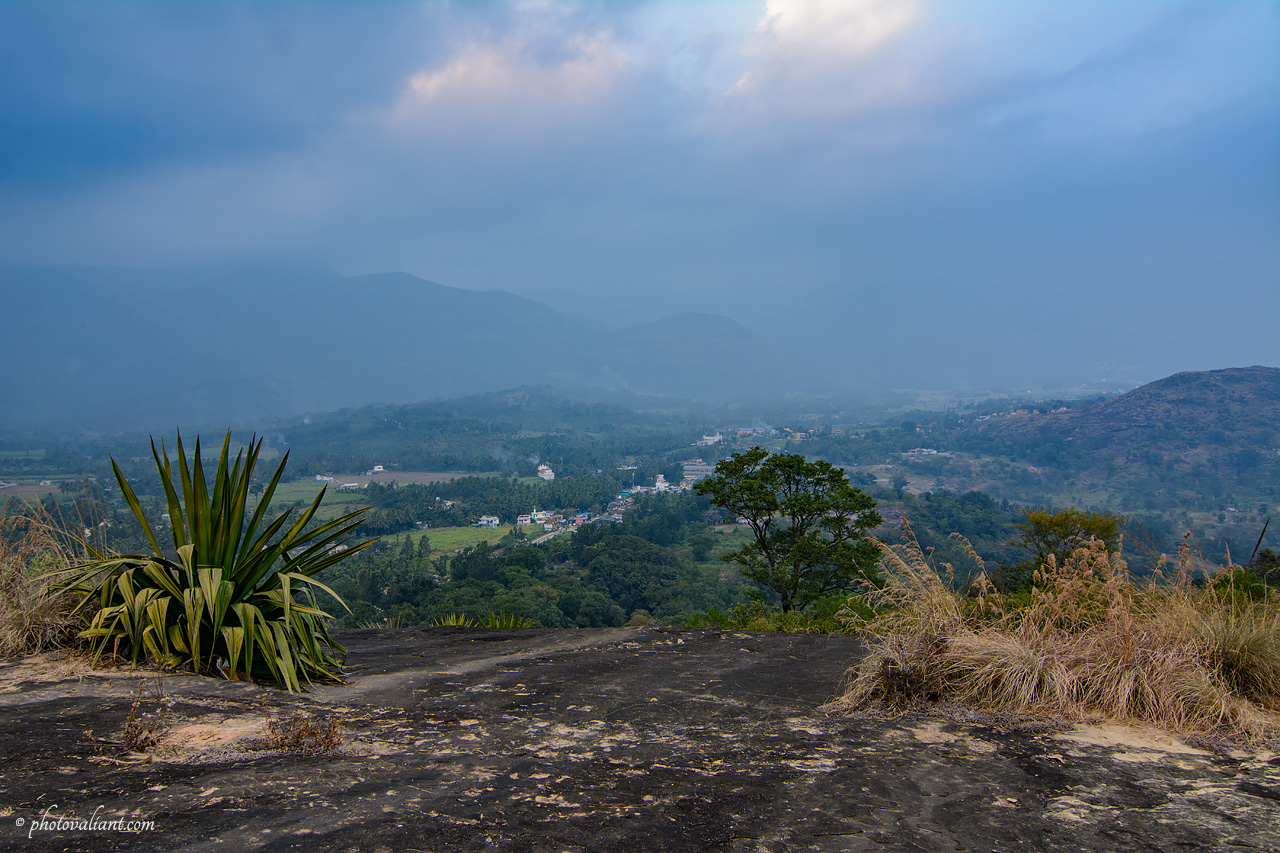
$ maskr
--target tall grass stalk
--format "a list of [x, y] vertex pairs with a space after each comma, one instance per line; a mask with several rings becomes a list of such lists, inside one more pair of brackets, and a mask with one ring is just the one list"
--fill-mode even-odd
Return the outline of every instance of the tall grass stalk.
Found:
[[[927, 702], [957, 701], [990, 711], [1083, 720], [1155, 724], [1182, 734], [1209, 734], [1257, 743], [1280, 736], [1280, 604], [1271, 590], [1258, 601], [1237, 588], [1235, 578], [1246, 575], [1239, 567], [1226, 566], [1211, 583], [1193, 583], [1195, 563], [1190, 543], [1184, 542], [1170, 578], [1160, 564], [1152, 581], [1140, 583], [1130, 577], [1122, 554], [1095, 540], [1077, 549], [1060, 566], [1052, 555], [1036, 570], [1030, 596], [997, 595], [982, 566], [971, 589], [958, 593], [926, 559], [905, 521], [901, 545], [879, 543], [886, 586], [839, 615], [854, 629], [870, 638], [869, 654], [850, 672], [846, 692], [825, 707], [831, 713], [849, 712], [874, 704], [903, 710]], [[877, 608], [869, 618], [866, 603]]]
[[75, 542], [38, 501], [9, 500], [0, 505], [0, 656], [31, 653], [62, 647], [72, 642], [86, 622], [74, 613], [78, 599], [73, 595], [53, 588], [46, 574], [68, 567], [76, 557]]

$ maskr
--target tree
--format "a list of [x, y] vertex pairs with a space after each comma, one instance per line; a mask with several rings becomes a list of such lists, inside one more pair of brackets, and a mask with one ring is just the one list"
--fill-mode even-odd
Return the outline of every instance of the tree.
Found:
[[1110, 513], [1096, 513], [1067, 508], [1056, 512], [1041, 510], [1024, 510], [1024, 521], [1013, 525], [1017, 533], [1007, 544], [1030, 551], [1034, 554], [1033, 558], [1011, 566], [1002, 567], [997, 573], [996, 585], [1003, 592], [1011, 592], [1029, 587], [1036, 569], [1045, 563], [1050, 554], [1054, 555], [1057, 564], [1061, 566], [1074, 550], [1095, 538], [1105, 543], [1107, 550], [1114, 551], [1119, 547], [1122, 518]]
[[1115, 550], [1119, 544], [1121, 518], [1110, 513], [1093, 513], [1071, 508], [1067, 508], [1056, 512], [1041, 510], [1026, 510], [1024, 521], [1013, 526], [1019, 532], [1008, 543], [1034, 552], [1036, 565], [1042, 564], [1051, 553], [1057, 561], [1061, 565], [1074, 549], [1082, 546], [1092, 538], [1103, 541], [1109, 550]]
[[825, 461], [809, 462], [797, 454], [771, 454], [758, 447], [718, 462], [715, 475], [697, 484], [696, 491], [749, 524], [754, 540], [721, 559], [739, 564], [741, 575], [777, 595], [782, 611], [802, 610], [823, 596], [849, 591], [859, 585], [881, 581], [875, 567], [879, 552], [863, 533], [883, 522], [871, 498], [847, 482], [845, 472]]

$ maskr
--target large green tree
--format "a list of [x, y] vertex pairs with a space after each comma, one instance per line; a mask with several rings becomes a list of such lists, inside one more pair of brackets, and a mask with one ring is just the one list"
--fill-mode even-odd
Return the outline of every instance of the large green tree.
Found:
[[715, 475], [697, 484], [697, 492], [749, 524], [754, 540], [722, 559], [739, 564], [741, 575], [776, 595], [782, 611], [800, 610], [826, 595], [849, 591], [862, 584], [879, 582], [877, 549], [865, 536], [866, 531], [883, 523], [871, 497], [849, 484], [844, 471], [824, 461], [810, 462], [798, 454], [772, 454], [759, 447], [718, 462]]

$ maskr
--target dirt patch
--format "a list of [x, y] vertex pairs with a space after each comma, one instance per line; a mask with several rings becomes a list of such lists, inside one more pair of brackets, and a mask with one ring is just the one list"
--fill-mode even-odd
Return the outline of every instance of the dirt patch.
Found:
[[1072, 729], [1055, 735], [1057, 739], [1115, 750], [1115, 754], [1126, 754], [1185, 755], [1208, 756], [1209, 752], [1190, 746], [1175, 735], [1160, 730], [1143, 727], [1109, 724], [1079, 725]]
[[41, 653], [24, 657], [17, 657], [0, 660], [0, 694], [18, 692], [27, 686], [74, 680], [78, 681], [91, 674], [101, 674], [102, 670], [95, 669], [87, 655], [60, 650]]
[[0, 488], [0, 497], [5, 497], [13, 495], [40, 495], [56, 493], [59, 489], [59, 484], [55, 483], [50, 485], [28, 484], [7, 484]]
[[186, 723], [172, 727], [160, 740], [156, 750], [157, 755], [186, 761], [200, 753], [215, 750], [226, 750], [243, 741], [252, 739], [255, 743], [264, 741], [268, 716], [247, 715], [239, 717], [230, 717], [207, 722]]

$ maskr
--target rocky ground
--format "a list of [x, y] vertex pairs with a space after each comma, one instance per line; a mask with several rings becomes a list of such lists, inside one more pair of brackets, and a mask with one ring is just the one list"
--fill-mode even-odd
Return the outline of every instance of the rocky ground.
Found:
[[[1070, 851], [1280, 850], [1280, 760], [1270, 755], [1200, 751], [1158, 733], [1112, 728], [993, 727], [965, 715], [831, 718], [819, 712], [861, 650], [854, 638], [666, 629], [519, 631], [438, 628], [346, 632], [352, 680], [299, 697], [255, 685], [170, 674], [92, 670], [45, 657], [8, 660], [0, 666], [0, 848], [19, 850], [598, 851], [789, 850]], [[282, 751], [268, 739], [267, 719], [290, 723], [304, 743], [340, 733], [342, 747], [325, 755]], [[89, 819], [151, 821], [152, 828], [132, 833], [97, 828], [41, 828], [41, 816]], [[132, 708], [134, 721], [130, 751], [122, 740]]]

